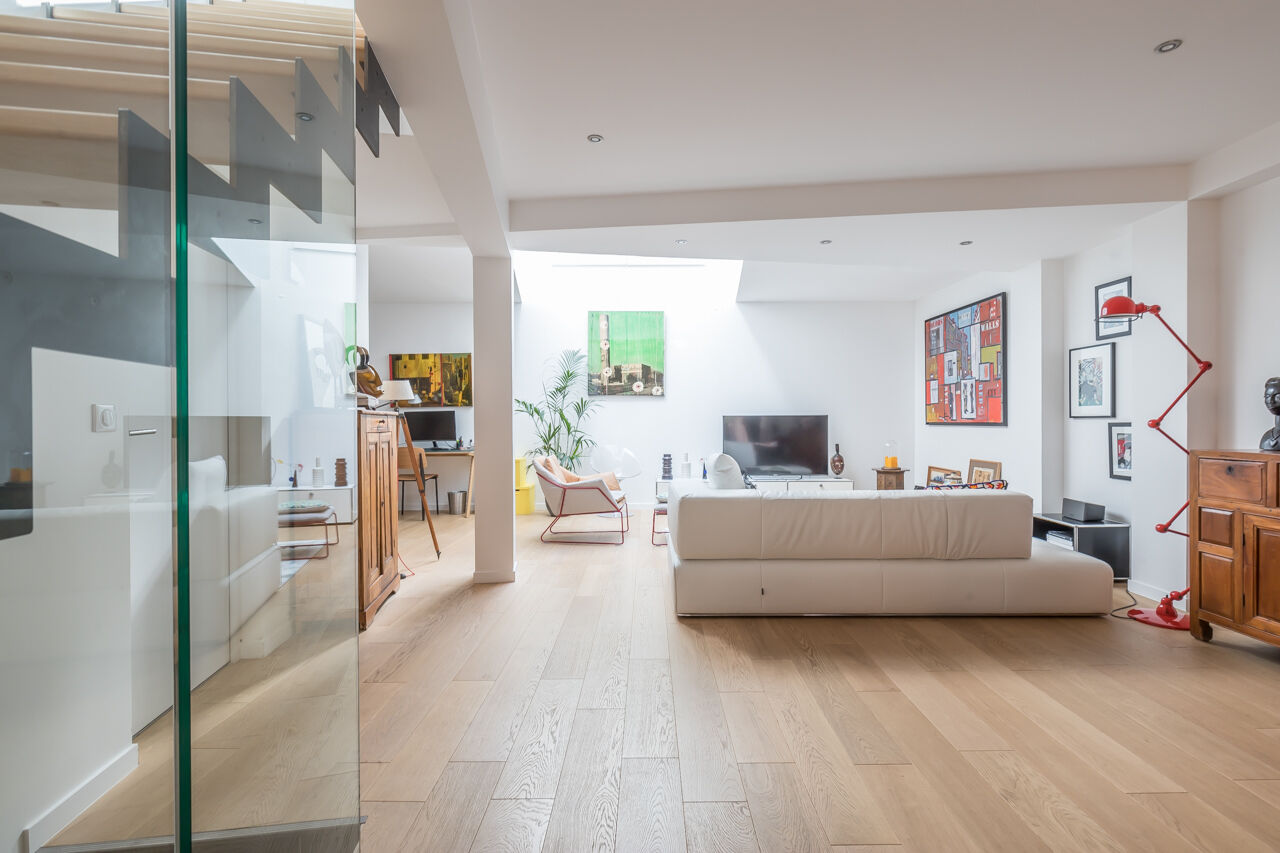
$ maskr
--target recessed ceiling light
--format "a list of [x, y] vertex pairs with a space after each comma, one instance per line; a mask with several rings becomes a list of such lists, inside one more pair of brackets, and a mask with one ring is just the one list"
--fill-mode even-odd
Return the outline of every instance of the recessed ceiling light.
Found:
[[822, 245], [830, 245], [833, 241], [829, 239], [824, 239], [820, 241], [821, 246]]
[[1175, 38], [1164, 41], [1157, 45], [1153, 50], [1159, 54], [1163, 54], [1171, 52], [1179, 48], [1183, 44], [1183, 40]]
[[962, 246], [968, 246], [973, 244], [973, 240], [963, 240], [965, 241], [960, 241], [959, 245]]
[[310, 112], [300, 111], [295, 113], [296, 118], [304, 122], [308, 122], [313, 121], [314, 117]]
[[599, 143], [603, 142], [604, 137], [601, 135], [596, 133], [592, 133], [586, 137], [588, 142], [593, 143]]
[[263, 222], [263, 220], [256, 218], [249, 218], [247, 223], [254, 225], [261, 225]]
[[689, 242], [688, 241], [687, 239], [677, 239], [675, 242], [676, 245], [685, 245]]

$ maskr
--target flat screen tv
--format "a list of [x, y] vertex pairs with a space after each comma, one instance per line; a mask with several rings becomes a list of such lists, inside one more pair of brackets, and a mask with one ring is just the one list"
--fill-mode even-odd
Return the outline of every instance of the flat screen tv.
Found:
[[404, 411], [403, 414], [409, 427], [409, 433], [414, 441], [455, 441], [457, 437], [457, 432], [455, 412], [451, 410], [442, 411]]
[[723, 452], [736, 460], [744, 473], [759, 476], [797, 476], [826, 474], [827, 468], [828, 415], [745, 416], [723, 416]]

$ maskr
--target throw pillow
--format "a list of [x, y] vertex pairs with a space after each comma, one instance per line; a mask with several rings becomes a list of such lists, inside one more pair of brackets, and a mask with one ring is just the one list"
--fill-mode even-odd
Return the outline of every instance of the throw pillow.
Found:
[[708, 478], [708, 486], [712, 489], [724, 490], [745, 489], [746, 487], [739, 465], [733, 457], [723, 453], [718, 453], [710, 457], [707, 462]]
[[1008, 487], [1008, 481], [1003, 479], [979, 483], [937, 485], [929, 485], [928, 488], [932, 490], [966, 490], [970, 489], [979, 490], [1006, 490]]

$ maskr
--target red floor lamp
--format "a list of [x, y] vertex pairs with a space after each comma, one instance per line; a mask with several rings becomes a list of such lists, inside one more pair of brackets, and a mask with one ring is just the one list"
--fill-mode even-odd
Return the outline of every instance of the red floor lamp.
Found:
[[[1161, 316], [1160, 305], [1148, 305], [1138, 302], [1126, 296], [1115, 296], [1103, 302], [1098, 319], [1134, 321], [1147, 314], [1155, 316], [1196, 363], [1198, 370], [1180, 393], [1158, 417], [1148, 421], [1148, 426], [1158, 432], [1189, 456], [1189, 450], [1165, 431], [1162, 425], [1165, 418], [1212, 366], [1210, 362], [1201, 359]], [[1164, 597], [1156, 608], [1134, 608], [1129, 610], [1127, 615], [1131, 618], [1146, 624], [1176, 630], [1189, 630], [1190, 620], [1188, 614], [1180, 614], [1173, 606], [1173, 601], [1181, 601], [1190, 591], [1189, 587], [1180, 591], [1172, 591]], [[1172, 528], [1173, 524], [1190, 505], [1187, 500], [1167, 522], [1156, 524], [1155, 529], [1160, 533], [1173, 533], [1186, 537], [1190, 535]]]

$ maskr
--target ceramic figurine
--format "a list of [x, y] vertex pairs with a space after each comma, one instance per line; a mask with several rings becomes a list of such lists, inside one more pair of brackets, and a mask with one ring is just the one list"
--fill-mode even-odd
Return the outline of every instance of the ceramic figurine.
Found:
[[843, 472], [845, 468], [845, 461], [840, 452], [840, 447], [838, 443], [835, 446], [835, 454], [831, 457], [830, 464], [832, 474], [839, 477]]
[[1264, 434], [1260, 443], [1260, 449], [1264, 451], [1280, 451], [1280, 377], [1271, 377], [1264, 385], [1264, 404], [1275, 417], [1275, 426]]

